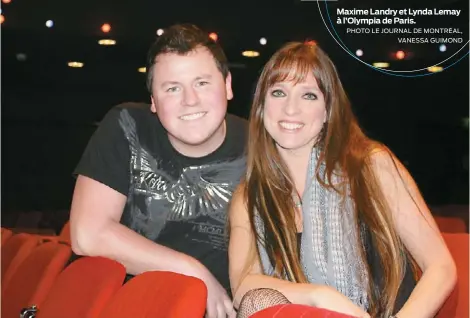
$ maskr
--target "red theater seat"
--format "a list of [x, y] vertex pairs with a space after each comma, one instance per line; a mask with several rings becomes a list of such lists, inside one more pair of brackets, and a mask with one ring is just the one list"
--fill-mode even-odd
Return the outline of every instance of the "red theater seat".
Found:
[[109, 259], [100, 257], [84, 257], [77, 260], [71, 264], [59, 275], [44, 301], [38, 308], [36, 318], [97, 318], [110, 299], [122, 286], [126, 273], [124, 266], [119, 263]]
[[39, 244], [39, 239], [34, 235], [19, 233], [11, 236], [9, 240], [2, 246], [1, 255], [1, 266], [2, 288], [3, 291], [11, 279], [12, 275], [16, 272], [18, 268], [22, 263], [29, 255], [34, 248]]
[[154, 272], [146, 272], [135, 277], [128, 281], [116, 294], [103, 311], [100, 317], [105, 318], [128, 318], [132, 317], [147, 318], [163, 317], [180, 318], [200, 318], [204, 317], [207, 297], [207, 290], [205, 284], [199, 279], [169, 272], [152, 271]]
[[283, 305], [278, 305], [265, 309], [254, 314], [249, 318], [353, 318], [353, 316], [343, 314], [319, 308], [304, 305], [292, 304], [285, 304]]
[[55, 280], [66, 264], [71, 255], [71, 250], [69, 246], [53, 242], [49, 242], [40, 245], [33, 249], [26, 259], [21, 263], [2, 292], [2, 299], [1, 318], [18, 318], [22, 309], [35, 305], [39, 307], [49, 291]]

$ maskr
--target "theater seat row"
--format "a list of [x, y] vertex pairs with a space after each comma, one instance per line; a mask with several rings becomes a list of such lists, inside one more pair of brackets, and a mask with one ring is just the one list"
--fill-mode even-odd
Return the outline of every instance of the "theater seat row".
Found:
[[[66, 225], [63, 237], [46, 237], [22, 233], [14, 235], [10, 230], [2, 228], [2, 318], [17, 318], [22, 309], [29, 308], [36, 313], [36, 318], [87, 317], [93, 318], [110, 317], [124, 318], [131, 317], [175, 317], [202, 318], [204, 314], [207, 291], [204, 284], [198, 279], [168, 272], [148, 272], [135, 277], [123, 285], [125, 270], [121, 264], [108, 259], [97, 257], [84, 257], [67, 266], [71, 251]], [[436, 317], [443, 318], [469, 318], [469, 233], [443, 233], [444, 238], [456, 262], [458, 271], [458, 285]], [[282, 305], [254, 314], [253, 318], [284, 317], [346, 317], [342, 315], [305, 306], [291, 305]]]
[[[14, 234], [2, 246], [2, 275], [9, 280], [2, 282], [2, 301], [1, 318], [18, 318], [23, 310], [26, 318], [31, 314], [37, 318], [122, 318], [139, 317], [146, 318], [163, 317], [200, 318], [204, 316], [207, 293], [204, 283], [195, 278], [168, 272], [146, 272], [131, 279], [123, 285], [126, 273], [125, 268], [117, 262], [101, 257], [83, 257], [67, 266], [72, 251], [69, 244], [57, 240], [49, 241], [35, 235], [25, 234]], [[16, 247], [17, 253], [8, 253]]]

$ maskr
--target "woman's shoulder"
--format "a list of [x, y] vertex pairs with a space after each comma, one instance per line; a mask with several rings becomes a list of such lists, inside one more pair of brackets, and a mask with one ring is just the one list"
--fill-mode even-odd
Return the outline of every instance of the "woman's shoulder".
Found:
[[391, 150], [385, 145], [381, 143], [375, 141], [371, 141], [367, 146], [366, 153], [368, 157], [384, 156], [385, 155], [391, 153]]
[[235, 203], [239, 204], [241, 202], [246, 201], [246, 194], [247, 188], [246, 183], [244, 179], [242, 179], [235, 189], [234, 189], [231, 200], [231, 203]]
[[246, 183], [242, 180], [236, 188], [233, 193], [230, 202], [229, 217], [231, 223], [236, 222], [234, 223], [245, 222], [248, 217], [248, 212], [246, 196]]
[[385, 166], [396, 165], [397, 159], [391, 150], [387, 146], [377, 143], [373, 143], [370, 147], [367, 152], [366, 158], [368, 163], [372, 164], [374, 166], [379, 166], [383, 167]]

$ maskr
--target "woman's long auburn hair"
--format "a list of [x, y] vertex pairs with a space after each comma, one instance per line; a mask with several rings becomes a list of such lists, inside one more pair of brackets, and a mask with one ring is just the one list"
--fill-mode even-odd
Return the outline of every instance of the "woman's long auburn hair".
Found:
[[[369, 313], [391, 315], [406, 268], [406, 258], [409, 254], [401, 242], [392, 222], [391, 212], [381, 191], [369, 160], [372, 150], [379, 148], [385, 150], [392, 156], [386, 147], [366, 137], [359, 126], [353, 112], [334, 65], [327, 55], [316, 45], [298, 42], [292, 42], [285, 45], [271, 57], [262, 71], [256, 89], [250, 116], [247, 167], [244, 194], [252, 228], [257, 240], [265, 247], [277, 277], [287, 277], [291, 282], [306, 283], [307, 279], [303, 272], [297, 247], [295, 216], [295, 206], [292, 195], [295, 188], [287, 167], [281, 158], [274, 140], [265, 129], [263, 121], [265, 98], [269, 88], [278, 82], [287, 81], [302, 82], [311, 71], [324, 96], [328, 120], [318, 138], [317, 144], [322, 149], [318, 163], [325, 163], [326, 169], [325, 175], [320, 175], [317, 168], [316, 178], [326, 187], [330, 187], [344, 196], [344, 192], [332, 185], [331, 178], [339, 170], [349, 183], [350, 193], [354, 203], [357, 237], [360, 238], [360, 224], [366, 225], [371, 233], [372, 240], [380, 258], [383, 269], [383, 287], [379, 296], [371, 277], [371, 270], [367, 262], [364, 243], [359, 239], [357, 244], [361, 244], [361, 257], [366, 265], [369, 275]], [[255, 216], [256, 212], [264, 222], [264, 236], [261, 238], [255, 227]]]

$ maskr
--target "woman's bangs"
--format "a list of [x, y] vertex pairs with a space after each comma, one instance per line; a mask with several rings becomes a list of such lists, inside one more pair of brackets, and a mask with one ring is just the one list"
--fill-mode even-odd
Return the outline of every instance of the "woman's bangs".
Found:
[[282, 82], [293, 82], [294, 85], [305, 81], [308, 74], [313, 69], [313, 65], [308, 60], [303, 58], [299, 58], [298, 54], [295, 54], [292, 52], [280, 56], [272, 63], [273, 67], [268, 77], [268, 87], [270, 87], [277, 83]]

